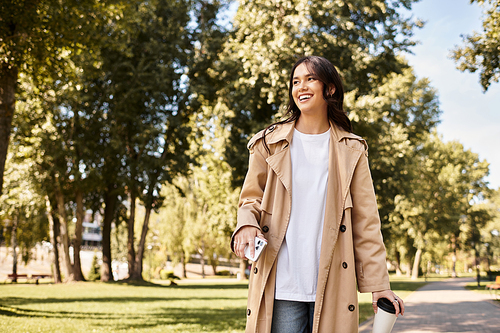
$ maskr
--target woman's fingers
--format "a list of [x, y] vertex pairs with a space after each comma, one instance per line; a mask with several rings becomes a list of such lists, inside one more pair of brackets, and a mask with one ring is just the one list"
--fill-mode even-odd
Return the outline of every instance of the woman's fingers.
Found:
[[385, 298], [392, 302], [395, 308], [397, 317], [399, 314], [404, 315], [404, 301], [390, 290], [383, 290], [385, 291], [373, 292], [372, 295], [372, 301], [373, 299], [372, 305], [374, 312], [377, 313], [378, 308], [377, 303], [378, 299], [383, 298]]
[[244, 251], [246, 246], [250, 246], [250, 250], [252, 257], [255, 253], [255, 243], [254, 238], [261, 232], [258, 228], [250, 226], [245, 226], [238, 231], [234, 237], [234, 247], [235, 253], [238, 257], [243, 258], [245, 257]]

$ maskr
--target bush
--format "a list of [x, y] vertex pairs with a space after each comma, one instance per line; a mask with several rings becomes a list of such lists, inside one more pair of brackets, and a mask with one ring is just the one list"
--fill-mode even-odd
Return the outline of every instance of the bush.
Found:
[[89, 281], [93, 281], [100, 280], [101, 278], [101, 268], [99, 263], [98, 258], [96, 254], [94, 254], [88, 278]]
[[161, 270], [160, 273], [160, 278], [163, 280], [169, 280], [171, 285], [175, 285], [177, 284], [173, 281], [176, 280], [180, 280], [180, 278], [173, 273], [175, 272], [171, 271]]
[[218, 272], [217, 271], [216, 275], [221, 276], [230, 276], [233, 274], [228, 270], [222, 270]]

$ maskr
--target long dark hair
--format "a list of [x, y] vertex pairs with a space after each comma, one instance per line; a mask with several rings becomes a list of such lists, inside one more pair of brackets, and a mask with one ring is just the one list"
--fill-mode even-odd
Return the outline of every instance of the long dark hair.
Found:
[[[265, 136], [268, 128], [277, 125], [295, 121], [301, 116], [301, 111], [295, 103], [292, 93], [293, 85], [293, 78], [295, 70], [298, 66], [304, 63], [310, 73], [313, 73], [317, 79], [323, 83], [323, 97], [327, 104], [327, 114], [329, 120], [347, 132], [352, 132], [352, 125], [346, 113], [343, 108], [344, 98], [344, 90], [341, 78], [334, 65], [328, 60], [322, 57], [316, 56], [307, 56], [298, 60], [294, 65], [290, 73], [289, 88], [289, 101], [285, 116], [289, 116], [285, 120], [279, 121], [268, 126], [262, 135], [264, 141], [264, 145], [267, 151], [270, 152], [265, 140]], [[333, 95], [330, 95], [330, 88], [333, 84], [335, 91]]]

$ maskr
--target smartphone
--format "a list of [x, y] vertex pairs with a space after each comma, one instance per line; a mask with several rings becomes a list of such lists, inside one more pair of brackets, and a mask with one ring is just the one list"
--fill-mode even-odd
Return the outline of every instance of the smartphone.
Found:
[[245, 257], [252, 261], [256, 262], [259, 258], [263, 251], [267, 245], [267, 241], [264, 240], [256, 236], [254, 241], [255, 247], [255, 253], [254, 257], [251, 257], [250, 253], [250, 249], [248, 245], [246, 246], [244, 251], [245, 255]]

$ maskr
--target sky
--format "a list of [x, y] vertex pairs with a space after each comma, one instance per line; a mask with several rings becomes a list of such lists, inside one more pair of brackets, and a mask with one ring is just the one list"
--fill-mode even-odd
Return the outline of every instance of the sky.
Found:
[[418, 78], [427, 77], [431, 82], [431, 86], [437, 89], [440, 103], [441, 115], [441, 122], [436, 129], [445, 141], [458, 141], [473, 152], [478, 154], [481, 160], [486, 159], [490, 164], [490, 174], [487, 179], [491, 188], [500, 188], [500, 155], [498, 145], [500, 141], [500, 83], [492, 83], [487, 92], [483, 93], [479, 80], [479, 73], [463, 73], [456, 69], [454, 61], [449, 57], [452, 49], [462, 41], [461, 34], [470, 34], [474, 31], [482, 32], [482, 8], [476, 4], [470, 4], [470, 0], [423, 0], [413, 5], [411, 14], [426, 22], [424, 28], [417, 30], [414, 37], [420, 44], [413, 48], [413, 55], [406, 55]]

